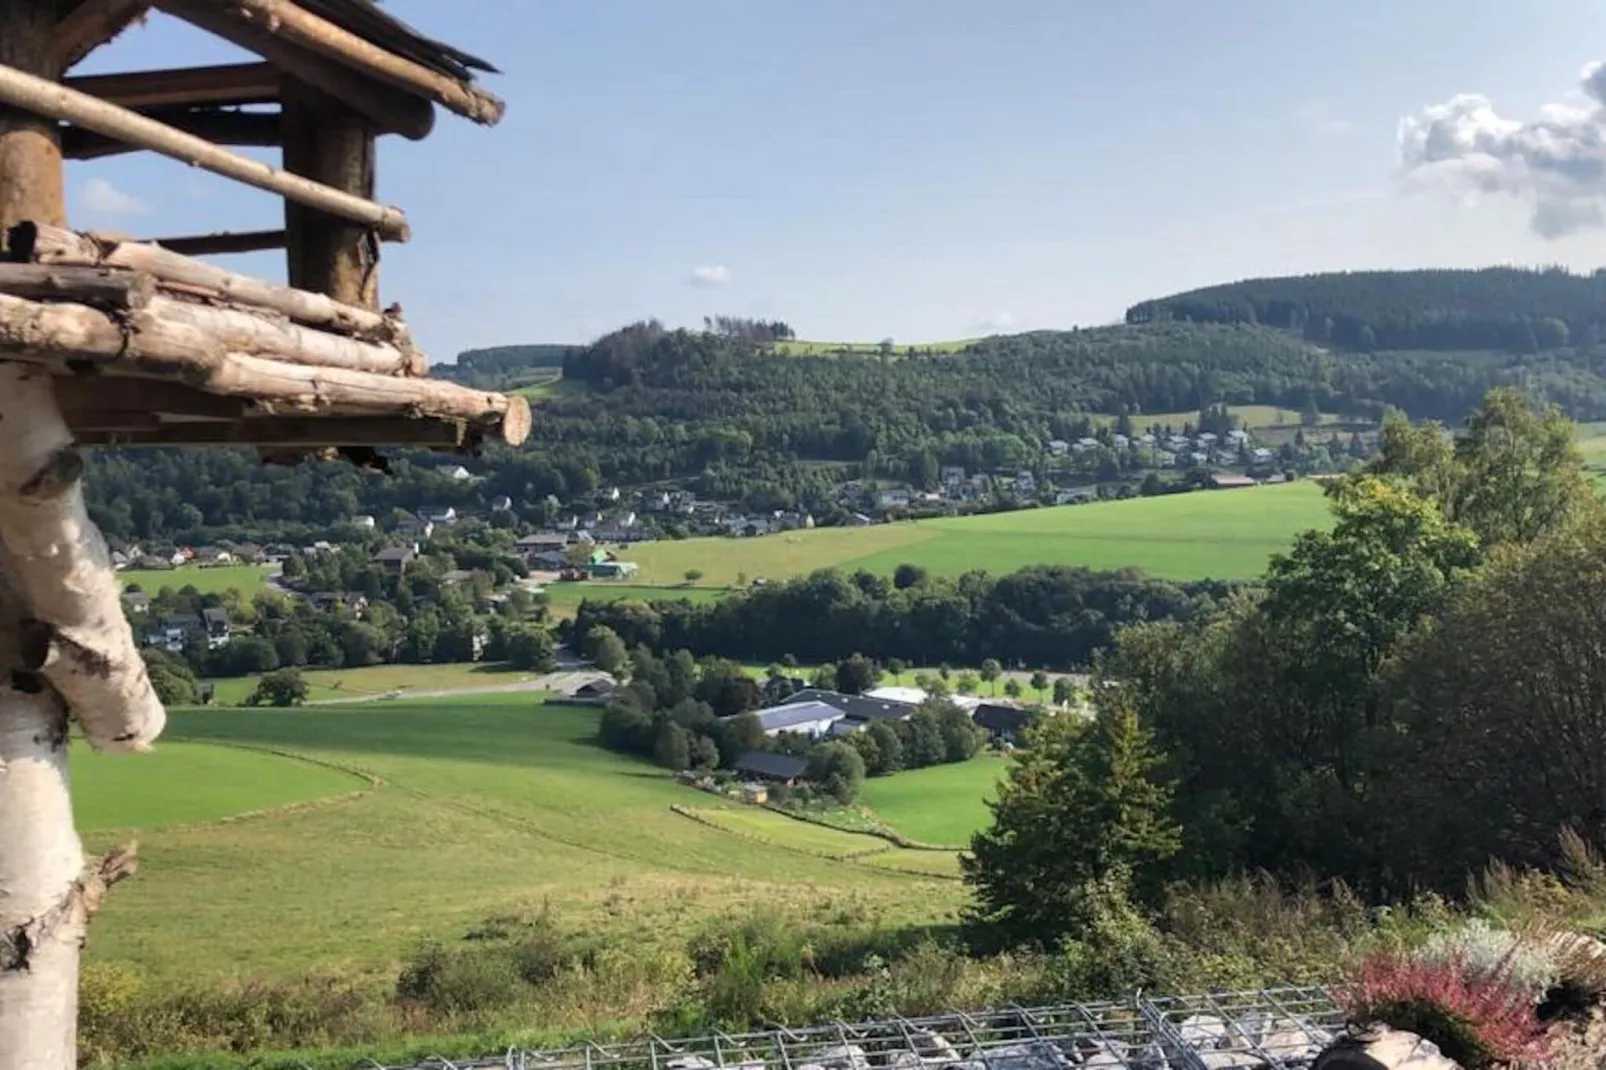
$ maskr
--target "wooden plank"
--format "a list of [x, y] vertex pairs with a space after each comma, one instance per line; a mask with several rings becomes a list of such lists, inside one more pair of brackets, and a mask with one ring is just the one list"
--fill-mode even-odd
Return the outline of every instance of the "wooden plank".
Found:
[[87, 372], [176, 380], [216, 394], [250, 398], [274, 414], [391, 415], [465, 421], [516, 446], [529, 435], [531, 415], [527, 399], [473, 390], [447, 382], [326, 367], [312, 367], [226, 351], [214, 336], [192, 324], [172, 322], [148, 309], [114, 318], [88, 306], [63, 303], [46, 304], [0, 294], [0, 355], [11, 360], [44, 364], [57, 374]]
[[278, 70], [316, 87], [366, 116], [382, 132], [395, 133], [414, 141], [427, 137], [434, 125], [434, 108], [428, 100], [403, 91], [326, 58], [233, 16], [214, 0], [157, 0], [157, 7], [166, 12], [269, 61]]
[[13, 228], [6, 241], [13, 256], [41, 263], [120, 267], [151, 273], [159, 282], [174, 283], [215, 293], [220, 299], [278, 311], [295, 321], [375, 341], [384, 341], [405, 349], [413, 349], [412, 339], [397, 315], [372, 311], [337, 302], [325, 295], [285, 287], [217, 267], [158, 246], [76, 233], [65, 228], [22, 223]]
[[81, 0], [72, 10], [58, 20], [54, 33], [56, 57], [60, 71], [68, 70], [96, 49], [113, 40], [133, 23], [143, 18], [152, 6], [150, 0]]
[[[375, 144], [373, 132], [359, 115], [303, 83], [287, 80], [284, 92], [284, 166], [288, 170], [358, 196], [373, 198], [375, 188]], [[341, 302], [372, 310], [379, 309], [378, 247], [361, 228], [316, 210], [285, 202], [288, 280], [292, 287], [327, 295]]]
[[283, 229], [246, 232], [226, 232], [206, 235], [145, 239], [146, 243], [157, 245], [166, 251], [184, 256], [197, 256], [238, 254], [286, 248], [287, 236]]
[[443, 449], [460, 449], [470, 441], [466, 425], [460, 421], [438, 421], [403, 417], [353, 418], [278, 418], [268, 419], [248, 419], [232, 422], [202, 422], [161, 424], [153, 426], [116, 426], [90, 421], [73, 429], [78, 442], [88, 445], [209, 446], [230, 445], [303, 449], [339, 447], [424, 446]]
[[136, 417], [146, 417], [148, 422], [159, 422], [162, 417], [198, 420], [231, 421], [246, 417], [251, 411], [251, 402], [247, 399], [210, 394], [177, 382], [121, 378], [110, 381], [100, 377], [75, 375], [58, 378], [55, 383], [58, 404], [71, 425], [88, 424], [96, 416], [131, 424]]
[[[10, 67], [0, 67], [0, 102], [53, 120], [68, 122], [148, 149], [372, 228], [382, 237], [403, 242], [408, 236], [406, 217], [400, 210], [357, 197], [242, 156], [157, 121], [67, 87]], [[49, 133], [54, 147], [54, 129]]]
[[75, 91], [129, 110], [194, 105], [235, 106], [278, 102], [280, 74], [269, 62], [195, 67], [69, 77], [62, 83]]
[[485, 125], [495, 125], [505, 114], [505, 102], [479, 87], [437, 72], [380, 47], [286, 0], [231, 0], [223, 5], [234, 17], [289, 42], [436, 103], [457, 114]]
[[[220, 145], [273, 147], [281, 143], [280, 115], [274, 112], [251, 112], [220, 110], [182, 110], [170, 112], [147, 113], [147, 117], [156, 119], [176, 129]], [[142, 147], [78, 127], [66, 126], [61, 129], [62, 152], [67, 159], [86, 160], [139, 151], [143, 151]]]
[[114, 269], [0, 262], [0, 292], [34, 300], [62, 300], [127, 311], [148, 307], [155, 296], [155, 280], [148, 274]]

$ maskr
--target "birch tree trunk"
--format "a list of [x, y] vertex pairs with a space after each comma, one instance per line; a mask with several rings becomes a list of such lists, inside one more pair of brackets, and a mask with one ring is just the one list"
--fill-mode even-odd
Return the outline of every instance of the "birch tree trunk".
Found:
[[13, 617], [0, 636], [0, 1070], [68, 1070], [75, 1066], [78, 960], [88, 915], [80, 880], [85, 863], [73, 823], [66, 767], [67, 715], [60, 697], [21, 667], [14, 596], [1, 590]]

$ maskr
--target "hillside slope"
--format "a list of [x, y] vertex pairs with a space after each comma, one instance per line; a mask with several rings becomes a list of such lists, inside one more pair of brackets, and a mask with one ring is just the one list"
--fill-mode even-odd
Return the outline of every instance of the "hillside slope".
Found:
[[1495, 350], [1531, 353], [1574, 345], [1591, 348], [1601, 336], [1606, 320], [1606, 269], [1579, 276], [1559, 267], [1536, 270], [1494, 266], [1486, 269], [1348, 272], [1246, 280], [1189, 291], [1136, 304], [1125, 314], [1129, 325], [1181, 320], [1194, 323], [1255, 323], [1299, 332], [1309, 341], [1352, 349]]

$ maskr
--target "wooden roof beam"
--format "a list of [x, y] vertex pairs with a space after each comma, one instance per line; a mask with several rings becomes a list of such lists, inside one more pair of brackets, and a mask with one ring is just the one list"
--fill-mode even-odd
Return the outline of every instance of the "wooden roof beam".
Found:
[[132, 24], [144, 17], [152, 6], [151, 0], [82, 0], [75, 7], [58, 21], [55, 30], [55, 48], [57, 60], [62, 71], [68, 70], [91, 52], [114, 39]]
[[447, 450], [465, 449], [473, 438], [463, 421], [436, 421], [403, 417], [248, 418], [233, 422], [176, 422], [142, 421], [136, 416], [125, 421], [119, 413], [86, 412], [67, 415], [77, 441], [85, 445], [248, 446], [316, 450], [344, 447], [419, 446]]
[[114, 105], [133, 110], [164, 107], [205, 105], [232, 106], [278, 102], [280, 95], [280, 74], [270, 63], [261, 62], [205, 67], [156, 70], [73, 77], [63, 79], [66, 86]]
[[484, 125], [496, 125], [505, 114], [505, 102], [477, 86], [440, 73], [383, 48], [287, 0], [230, 0], [222, 5], [233, 17], [310, 51], [406, 91], [426, 98], [457, 114]]
[[225, 5], [212, 0], [157, 0], [157, 8], [262, 57], [283, 73], [319, 89], [367, 118], [380, 133], [395, 133], [414, 141], [427, 137], [434, 125], [434, 109], [429, 100], [395, 87], [303, 47], [285, 38], [235, 16]]
[[[147, 114], [147, 118], [155, 119], [181, 131], [220, 145], [276, 147], [282, 143], [280, 117], [277, 112], [249, 112], [226, 110], [189, 110], [173, 113]], [[75, 126], [66, 126], [61, 131], [63, 157], [75, 160], [87, 160], [143, 150], [139, 146]]]
[[238, 254], [286, 248], [288, 240], [286, 232], [281, 229], [243, 232], [224, 232], [202, 235], [141, 239], [141, 244], [157, 245], [169, 252], [187, 257]]
[[373, 228], [384, 240], [405, 241], [409, 235], [405, 215], [400, 211], [247, 158], [162, 123], [68, 87], [10, 67], [0, 66], [0, 102], [32, 114], [72, 124], [148, 149], [338, 217]]

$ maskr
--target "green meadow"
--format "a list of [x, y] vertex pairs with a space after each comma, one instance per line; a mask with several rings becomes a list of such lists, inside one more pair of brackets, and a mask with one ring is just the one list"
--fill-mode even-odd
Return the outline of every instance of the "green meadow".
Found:
[[154, 595], [165, 587], [178, 590], [191, 585], [202, 594], [221, 593], [230, 589], [237, 589], [248, 599], [266, 586], [268, 567], [252, 565], [205, 567], [190, 565], [166, 570], [125, 570], [118, 574], [125, 588], [136, 585], [146, 593]]
[[1244, 579], [1260, 574], [1273, 554], [1287, 549], [1298, 532], [1327, 525], [1328, 516], [1320, 486], [1303, 481], [1285, 485], [1180, 494], [976, 516], [881, 524], [862, 528], [825, 528], [746, 539], [704, 538], [641, 545], [630, 552], [645, 581], [668, 584], [692, 568], [705, 573], [701, 583], [719, 587], [762, 577], [776, 580], [826, 567], [889, 573], [902, 563], [918, 564], [937, 574], [954, 575], [977, 568], [1000, 574], [1031, 565], [1077, 565], [1100, 569], [1135, 567], [1165, 579]]

